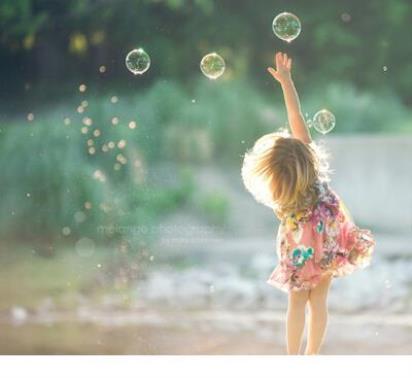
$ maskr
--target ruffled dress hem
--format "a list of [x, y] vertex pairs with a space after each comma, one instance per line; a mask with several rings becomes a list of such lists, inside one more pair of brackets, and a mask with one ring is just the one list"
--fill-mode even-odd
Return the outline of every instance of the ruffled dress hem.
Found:
[[[375, 243], [373, 236], [370, 230], [358, 228], [351, 220], [346, 213], [342, 213], [341, 204], [343, 204], [334, 192], [325, 186], [321, 192], [321, 200], [318, 207], [312, 212], [306, 212], [305, 216], [308, 226], [300, 234], [299, 240], [291, 244], [292, 238], [287, 239], [284, 232], [280, 234], [281, 241], [280, 246], [280, 261], [267, 280], [268, 284], [286, 292], [304, 290], [309, 290], [315, 288], [322, 278], [327, 275], [335, 277], [342, 277], [352, 274], [355, 270], [364, 268], [370, 265]], [[304, 243], [302, 236], [304, 232], [314, 234], [313, 245]], [[290, 226], [286, 225], [287, 229], [298, 231], [303, 227], [299, 220]], [[326, 235], [326, 239], [321, 239], [322, 235]]]

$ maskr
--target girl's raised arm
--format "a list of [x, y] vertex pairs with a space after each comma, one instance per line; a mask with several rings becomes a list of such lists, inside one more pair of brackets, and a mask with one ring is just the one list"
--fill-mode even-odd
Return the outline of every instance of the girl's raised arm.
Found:
[[278, 51], [275, 56], [275, 68], [271, 67], [267, 67], [269, 72], [281, 85], [283, 92], [287, 113], [289, 123], [293, 136], [305, 143], [309, 143], [312, 141], [310, 133], [301, 111], [299, 98], [291, 76], [292, 59], [285, 54]]

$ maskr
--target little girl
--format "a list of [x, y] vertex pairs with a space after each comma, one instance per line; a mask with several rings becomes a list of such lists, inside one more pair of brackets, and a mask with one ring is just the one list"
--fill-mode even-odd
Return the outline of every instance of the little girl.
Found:
[[318, 146], [313, 142], [301, 112], [299, 99], [291, 77], [292, 60], [285, 54], [277, 53], [275, 57], [275, 68], [268, 68], [269, 73], [280, 83], [283, 91], [292, 137], [286, 132], [277, 132], [265, 135], [257, 140], [253, 148], [245, 154], [242, 170], [242, 177], [246, 187], [258, 201], [272, 208], [280, 221], [277, 238], [277, 251], [279, 262], [267, 281], [271, 285], [289, 293], [287, 319], [287, 354], [299, 354], [305, 322], [305, 311], [307, 303], [310, 311], [307, 343], [305, 354], [318, 354], [323, 340], [327, 323], [327, 296], [332, 278], [349, 274], [359, 267], [364, 267], [369, 264], [375, 243], [371, 231], [357, 228], [343, 202], [328, 184], [328, 166]]

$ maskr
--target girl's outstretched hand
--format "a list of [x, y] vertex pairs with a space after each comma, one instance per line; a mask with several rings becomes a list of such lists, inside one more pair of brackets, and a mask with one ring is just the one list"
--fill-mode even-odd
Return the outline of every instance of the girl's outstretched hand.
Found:
[[293, 136], [305, 143], [311, 143], [311, 136], [301, 111], [299, 97], [291, 77], [292, 59], [288, 57], [285, 53], [278, 52], [275, 56], [275, 68], [271, 67], [268, 67], [268, 71], [281, 85], [284, 97], [288, 118], [288, 120]]
[[275, 54], [274, 62], [276, 69], [272, 67], [268, 67], [268, 72], [281, 84], [291, 80], [291, 75], [292, 59], [288, 57], [286, 53], [279, 52]]

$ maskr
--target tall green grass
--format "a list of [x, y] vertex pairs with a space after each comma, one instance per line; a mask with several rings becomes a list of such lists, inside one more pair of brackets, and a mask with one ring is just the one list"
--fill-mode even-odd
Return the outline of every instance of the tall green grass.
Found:
[[[36, 115], [33, 122], [22, 121], [10, 123], [2, 127], [0, 143], [0, 158], [3, 163], [2, 178], [2, 197], [0, 201], [0, 217], [1, 233], [4, 238], [70, 240], [86, 236], [102, 241], [108, 237], [137, 235], [140, 240], [151, 236], [147, 233], [139, 232], [140, 228], [151, 226], [159, 214], [169, 211], [185, 202], [192, 189], [190, 173], [182, 169], [177, 172], [179, 184], [172, 187], [153, 186], [147, 178], [147, 172], [150, 168], [150, 158], [156, 149], [153, 135], [147, 131], [133, 103], [125, 100], [116, 104], [111, 103], [109, 98], [87, 98], [88, 106], [82, 114], [78, 113], [73, 103], [72, 107], [64, 106]], [[135, 121], [138, 126], [134, 129], [129, 128], [129, 121]], [[120, 120], [116, 125], [111, 122], [114, 116]], [[92, 125], [85, 126], [89, 121], [85, 117], [92, 119]], [[70, 118], [70, 124], [65, 124], [64, 120]], [[113, 143], [114, 147], [109, 149], [109, 143]], [[98, 129], [101, 135], [93, 134]]]
[[319, 109], [326, 108], [333, 112], [336, 117], [336, 127], [332, 133], [346, 134], [351, 133], [375, 133], [412, 132], [412, 111], [401, 102], [399, 97], [395, 93], [387, 92], [361, 92], [348, 83], [332, 83], [324, 88], [311, 88], [303, 93], [302, 98], [302, 103], [305, 111], [311, 118]]
[[[212, 82], [205, 79], [192, 83], [189, 90], [173, 82], [160, 81], [148, 90], [132, 94], [112, 93], [119, 99], [100, 95], [92, 89], [66, 100], [64, 104], [37, 112], [32, 123], [23, 118], [1, 124], [0, 143], [0, 160], [2, 164], [2, 194], [0, 200], [0, 224], [2, 237], [34, 238], [46, 236], [63, 240], [89, 235], [99, 240], [105, 240], [106, 236], [102, 229], [111, 228], [110, 234], [122, 233], [122, 227], [128, 231], [152, 224], [162, 215], [183, 205], [194, 190], [191, 174], [185, 167], [186, 163], [215, 163], [226, 162], [240, 166], [243, 153], [261, 135], [286, 124], [286, 117], [280, 90], [275, 86], [271, 98], [244, 81], [225, 80]], [[304, 111], [312, 115], [323, 106], [334, 112], [338, 120], [334, 133], [399, 131], [410, 130], [411, 112], [392, 94], [359, 93], [349, 85], [332, 84], [320, 90], [310, 88], [301, 92]], [[156, 163], [173, 160], [180, 169], [175, 173], [175, 185], [157, 184], [147, 173], [155, 173]], [[219, 219], [224, 217], [225, 207], [218, 201], [211, 201]], [[77, 111], [83, 100], [88, 102], [82, 114]], [[131, 121], [137, 123], [135, 128], [128, 127]], [[109, 142], [114, 144], [115, 148], [109, 148]], [[70, 124], [65, 124], [65, 120], [70, 119]], [[97, 129], [101, 135], [94, 135]]]

